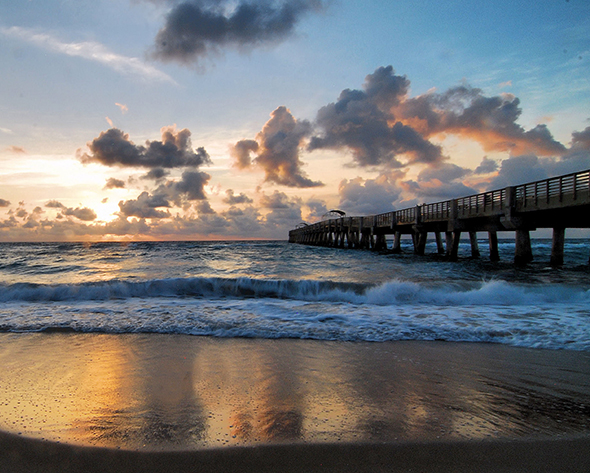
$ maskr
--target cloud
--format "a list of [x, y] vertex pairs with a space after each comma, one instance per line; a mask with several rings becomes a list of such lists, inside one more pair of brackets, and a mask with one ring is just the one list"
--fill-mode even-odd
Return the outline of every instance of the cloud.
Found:
[[129, 110], [127, 105], [115, 102], [115, 105], [120, 108], [122, 114], [125, 114]]
[[191, 133], [187, 128], [177, 132], [174, 127], [163, 127], [161, 131], [162, 141], [146, 141], [146, 146], [134, 144], [124, 132], [114, 127], [102, 133], [87, 145], [91, 154], [83, 152], [80, 148], [77, 152], [78, 159], [83, 163], [98, 163], [108, 166], [115, 166], [159, 168], [197, 167], [201, 165], [211, 163], [210, 157], [203, 147], [193, 150], [190, 138]]
[[169, 175], [170, 173], [162, 168], [157, 167], [159, 168], [154, 168], [149, 171], [146, 175], [141, 176], [141, 179], [148, 180], [152, 180], [157, 181], [162, 179]]
[[211, 215], [216, 214], [215, 210], [212, 208], [209, 202], [205, 200], [201, 200], [194, 205], [195, 209], [198, 213], [200, 215], [205, 215], [203, 214]]
[[100, 43], [92, 41], [84, 42], [64, 42], [47, 33], [40, 33], [28, 28], [14, 26], [9, 28], [0, 28], [0, 32], [6, 36], [21, 40], [50, 51], [70, 56], [79, 57], [102, 64], [124, 75], [138, 77], [144, 80], [177, 84], [172, 78], [163, 72], [135, 57], [128, 57], [113, 52]]
[[452, 134], [472, 139], [480, 143], [486, 151], [508, 152], [512, 155], [534, 153], [547, 156], [562, 154], [566, 148], [554, 139], [546, 126], [542, 124], [528, 130], [516, 123], [522, 112], [519, 99], [511, 94], [489, 97], [484, 96], [481, 90], [467, 85], [462, 85], [450, 89], [441, 94], [429, 93], [403, 101], [395, 109], [396, 114], [407, 124], [412, 126], [427, 138], [437, 134]]
[[434, 167], [430, 167], [426, 168], [419, 173], [416, 181], [412, 180], [402, 181], [401, 185], [405, 192], [422, 202], [432, 202], [441, 201], [478, 193], [477, 189], [467, 186], [462, 180], [473, 172], [451, 163], [441, 163]]
[[286, 229], [288, 226], [293, 227], [294, 224], [299, 223], [302, 219], [301, 212], [302, 202], [300, 198], [290, 198], [284, 193], [277, 191], [270, 195], [262, 194], [260, 200], [260, 207], [271, 210], [266, 216], [266, 224], [271, 227], [282, 227]]
[[204, 191], [205, 186], [211, 178], [210, 174], [198, 171], [187, 171], [182, 172], [181, 180], [174, 183], [172, 187], [176, 193], [181, 194], [188, 200], [204, 200], [207, 198]]
[[119, 188], [124, 189], [126, 186], [124, 181], [119, 179], [114, 178], [110, 178], [108, 179], [107, 179], [106, 183], [103, 189], [112, 189]]
[[[68, 208], [60, 202], [56, 200], [49, 200], [45, 205], [46, 209], [47, 208], [61, 209], [61, 214], [59, 214], [57, 218], [61, 218], [63, 216], [72, 216], [84, 221], [92, 221], [97, 218], [97, 214], [91, 209], [87, 207]], [[37, 214], [42, 212], [42, 208], [38, 207], [32, 212]]]
[[156, 209], [163, 207], [168, 208], [172, 207], [164, 195], [151, 195], [147, 192], [144, 191], [139, 195], [137, 199], [132, 200], [120, 201], [118, 205], [120, 209], [120, 217], [126, 217], [135, 216], [141, 218], [160, 219], [170, 217], [170, 213]]
[[3, 199], [0, 198], [0, 207], [6, 207], [10, 206], [11, 202], [7, 200]]
[[25, 149], [22, 147], [12, 145], [7, 148], [6, 147], [6, 151], [16, 154], [25, 154], [27, 153]]
[[253, 200], [246, 195], [247, 194], [241, 193], [236, 196], [234, 193], [233, 189], [226, 189], [226, 196], [223, 200], [223, 202], [231, 205], [242, 204], [248, 204], [253, 203]]
[[[322, 149], [350, 150], [356, 164], [360, 166], [373, 166], [384, 165], [391, 168], [398, 168], [410, 163], [435, 163], [444, 160], [441, 148], [431, 143], [412, 127], [397, 120], [392, 110], [404, 100], [409, 88], [410, 82], [404, 77], [395, 75], [392, 66], [378, 68], [374, 73], [367, 76], [362, 91], [346, 89], [340, 95], [337, 101], [321, 108], [317, 114], [316, 125], [320, 134], [313, 137], [309, 145], [309, 150]], [[405, 158], [404, 162], [400, 161], [401, 156]]]
[[347, 213], [347, 215], [367, 215], [388, 212], [395, 208], [395, 203], [400, 200], [402, 191], [399, 181], [405, 174], [399, 171], [382, 174], [375, 179], [365, 179], [358, 177], [354, 179], [341, 181], [338, 191], [340, 196], [339, 208]]
[[50, 208], [65, 209], [66, 207], [60, 202], [56, 200], [49, 200], [45, 205], [45, 207]]
[[[303, 188], [321, 186], [322, 182], [310, 180], [302, 169], [303, 164], [298, 155], [304, 144], [304, 140], [311, 133], [311, 124], [304, 120], [297, 121], [286, 107], [280, 106], [271, 113], [271, 117], [257, 135], [255, 140], [242, 140], [235, 144], [231, 150], [235, 166], [240, 169], [247, 169], [253, 165], [263, 169], [265, 173], [265, 182], [273, 183], [290, 187]], [[255, 158], [251, 159], [251, 153], [256, 153]]]
[[61, 212], [66, 216], [73, 216], [81, 220], [86, 221], [91, 221], [97, 219], [97, 214], [91, 209], [86, 207], [82, 208], [67, 208]]
[[495, 172], [498, 168], [499, 167], [497, 162], [493, 160], [486, 157], [484, 157], [481, 162], [480, 164], [474, 171], [475, 174], [485, 174]]
[[573, 132], [572, 137], [571, 148], [575, 150], [583, 150], [590, 151], [590, 127], [586, 127], [583, 131], [579, 132]]
[[196, 63], [201, 59], [216, 54], [223, 48], [236, 48], [240, 50], [245, 48], [277, 43], [294, 34], [296, 23], [308, 12], [319, 11], [322, 7], [322, 0], [267, 0], [251, 1], [241, 0], [233, 1], [227, 0], [205, 1], [193, 0], [180, 3], [174, 6], [167, 16], [164, 27], [159, 31], [155, 39], [154, 58], [166, 61], [176, 61], [187, 64]]

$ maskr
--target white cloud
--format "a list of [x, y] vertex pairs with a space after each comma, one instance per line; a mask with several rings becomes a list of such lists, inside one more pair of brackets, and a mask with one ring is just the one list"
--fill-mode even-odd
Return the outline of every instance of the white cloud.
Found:
[[49, 34], [37, 32], [32, 29], [14, 26], [9, 28], [0, 28], [0, 32], [6, 36], [13, 37], [48, 50], [70, 56], [79, 57], [100, 63], [122, 74], [138, 76], [151, 81], [176, 83], [169, 75], [135, 57], [124, 56], [113, 52], [100, 43], [92, 41], [66, 43]]

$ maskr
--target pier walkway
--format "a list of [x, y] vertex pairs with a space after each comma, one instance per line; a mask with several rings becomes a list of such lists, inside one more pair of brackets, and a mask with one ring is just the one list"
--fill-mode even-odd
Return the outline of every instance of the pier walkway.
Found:
[[[376, 215], [329, 218], [313, 224], [301, 224], [289, 233], [289, 242], [312, 245], [356, 249], [388, 250], [399, 253], [402, 235], [412, 235], [415, 254], [423, 256], [428, 233], [434, 233], [439, 254], [445, 254], [450, 260], [456, 260], [461, 233], [468, 232], [470, 237], [472, 257], [480, 256], [477, 240], [477, 232], [488, 232], [491, 261], [499, 260], [497, 232], [515, 232], [515, 264], [525, 264], [533, 260], [529, 232], [541, 228], [553, 228], [551, 265], [563, 265], [563, 248], [566, 228], [590, 228], [590, 169], [580, 172], [440, 202], [426, 204]], [[387, 247], [386, 235], [394, 235], [393, 247]]]

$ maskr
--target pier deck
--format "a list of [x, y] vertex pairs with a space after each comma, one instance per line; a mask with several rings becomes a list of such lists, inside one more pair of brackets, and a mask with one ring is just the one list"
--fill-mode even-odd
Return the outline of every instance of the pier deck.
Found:
[[[390, 250], [399, 253], [402, 235], [412, 235], [415, 254], [423, 255], [428, 233], [434, 233], [439, 253], [444, 254], [451, 260], [456, 260], [461, 232], [469, 232], [473, 257], [478, 257], [477, 232], [487, 232], [490, 244], [490, 259], [495, 262], [499, 259], [497, 237], [497, 232], [515, 232], [515, 264], [526, 264], [533, 259], [530, 242], [530, 231], [542, 228], [553, 228], [552, 265], [563, 265], [563, 248], [566, 228], [590, 228], [590, 169], [580, 172], [435, 203], [431, 203], [375, 215], [331, 218], [312, 224], [303, 224], [289, 232], [289, 242], [312, 245], [357, 249]], [[392, 248], [387, 247], [386, 235], [395, 235]], [[441, 238], [445, 234], [445, 245]]]

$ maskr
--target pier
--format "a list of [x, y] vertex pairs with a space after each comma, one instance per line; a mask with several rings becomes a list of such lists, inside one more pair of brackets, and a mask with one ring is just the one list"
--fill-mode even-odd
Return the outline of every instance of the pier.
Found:
[[[367, 249], [400, 253], [402, 235], [411, 235], [415, 255], [424, 255], [428, 233], [434, 234], [438, 253], [443, 254], [451, 260], [457, 260], [460, 238], [463, 233], [469, 233], [472, 257], [480, 257], [476, 232], [488, 232], [491, 261], [499, 261], [497, 232], [515, 232], [515, 263], [521, 265], [531, 262], [533, 258], [529, 232], [543, 228], [553, 229], [551, 264], [556, 266], [563, 265], [565, 232], [566, 228], [590, 228], [590, 169], [580, 172], [440, 202], [425, 204], [375, 215], [349, 217], [340, 211], [331, 211], [334, 216], [312, 224], [303, 223], [289, 233], [289, 242], [302, 244], [351, 249]], [[393, 245], [389, 249], [386, 236], [393, 235]]]

